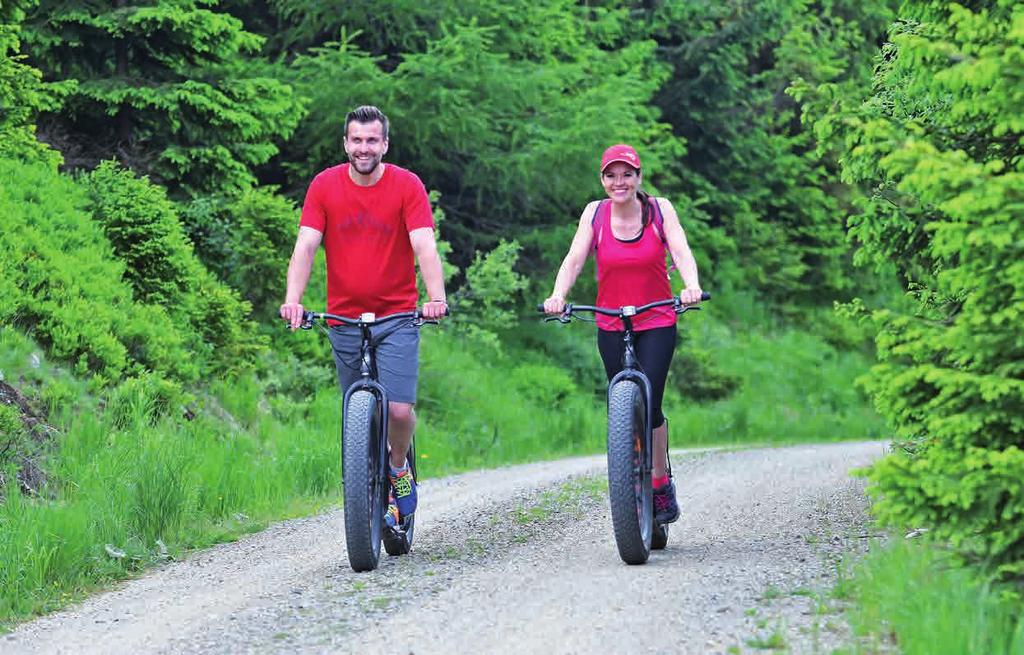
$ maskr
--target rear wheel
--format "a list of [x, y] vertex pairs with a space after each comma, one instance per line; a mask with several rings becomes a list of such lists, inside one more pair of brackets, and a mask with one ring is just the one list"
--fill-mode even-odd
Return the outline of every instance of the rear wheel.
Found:
[[638, 385], [630, 380], [621, 380], [614, 385], [609, 393], [608, 412], [608, 470], [609, 492], [613, 529], [620, 557], [628, 564], [641, 564], [646, 562], [650, 553], [654, 523], [651, 481], [647, 464], [650, 458], [646, 441], [646, 409], [643, 395]]
[[376, 569], [379, 559], [384, 509], [388, 491], [384, 468], [381, 406], [377, 397], [369, 391], [362, 389], [352, 393], [345, 408], [342, 447], [345, 528], [347, 552], [351, 567], [358, 572]]
[[[385, 549], [388, 555], [394, 556], [408, 554], [411, 550], [413, 540], [415, 523], [415, 514], [402, 518], [398, 530], [385, 527], [383, 531], [383, 541]], [[409, 451], [408, 459], [414, 480], [416, 480], [415, 449], [415, 440], [413, 439]]]
[[667, 546], [668, 540], [668, 524], [656, 523], [653, 530], [652, 536], [651, 549], [654, 550], [662, 550]]

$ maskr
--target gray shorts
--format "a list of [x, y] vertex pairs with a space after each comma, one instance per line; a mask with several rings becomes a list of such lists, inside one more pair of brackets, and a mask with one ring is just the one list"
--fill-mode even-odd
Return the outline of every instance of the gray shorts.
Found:
[[[418, 372], [419, 340], [419, 327], [405, 324], [399, 320], [370, 328], [376, 347], [376, 361], [379, 381], [386, 391], [389, 401], [415, 404]], [[342, 393], [354, 382], [360, 378], [360, 354], [361, 334], [360, 327], [340, 326], [331, 327], [328, 333], [335, 359], [338, 380]]]

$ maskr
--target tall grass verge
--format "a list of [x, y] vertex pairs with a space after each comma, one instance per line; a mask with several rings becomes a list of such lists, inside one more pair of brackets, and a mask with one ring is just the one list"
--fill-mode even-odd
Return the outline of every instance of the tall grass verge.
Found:
[[858, 640], [843, 652], [856, 654], [885, 652], [896, 649], [905, 655], [1024, 655], [1024, 606], [1019, 591], [994, 586], [976, 569], [958, 565], [950, 554], [930, 545], [913, 541], [900, 540], [873, 551], [854, 566], [837, 587], [838, 594], [851, 600], [846, 615]]
[[0, 503], [0, 624], [55, 608], [110, 580], [121, 578], [162, 559], [259, 529], [269, 520], [304, 513], [318, 505], [339, 500], [338, 468], [340, 408], [335, 390], [328, 387], [309, 401], [303, 419], [287, 425], [268, 416], [248, 430], [205, 414], [189, 422], [172, 415], [155, 421], [142, 409], [130, 414], [114, 410], [80, 413], [67, 425], [48, 466], [52, 480], [47, 496], [25, 497], [9, 484]]
[[417, 445], [420, 469], [429, 475], [472, 468], [598, 452], [605, 446], [604, 404], [588, 389], [580, 388], [570, 375], [554, 364], [526, 353], [500, 353], [472, 340], [435, 334], [425, 335], [422, 352], [420, 392], [417, 403], [420, 419], [417, 430]]
[[779, 443], [879, 438], [887, 434], [886, 426], [854, 381], [868, 370], [870, 359], [862, 353], [838, 350], [819, 335], [797, 330], [787, 330], [775, 333], [735, 332], [715, 322], [696, 322], [686, 337], [696, 347], [708, 351], [718, 371], [739, 378], [741, 382], [735, 393], [722, 400], [697, 404], [687, 397], [685, 380], [670, 380], [665, 402], [673, 444], [731, 444], [756, 442]]

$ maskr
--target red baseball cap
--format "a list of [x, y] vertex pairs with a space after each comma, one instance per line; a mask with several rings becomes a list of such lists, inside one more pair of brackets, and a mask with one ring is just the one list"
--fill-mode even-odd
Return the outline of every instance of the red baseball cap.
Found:
[[601, 163], [601, 173], [612, 163], [617, 162], [623, 162], [637, 169], [641, 169], [641, 164], [639, 156], [633, 147], [625, 144], [618, 144], [610, 147], [604, 151]]

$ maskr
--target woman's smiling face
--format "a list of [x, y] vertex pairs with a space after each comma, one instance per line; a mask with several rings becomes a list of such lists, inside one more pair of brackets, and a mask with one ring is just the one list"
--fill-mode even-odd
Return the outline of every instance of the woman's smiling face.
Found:
[[634, 199], [641, 180], [641, 175], [639, 170], [623, 162], [613, 162], [606, 167], [601, 175], [601, 181], [607, 195], [613, 202], [621, 203], [630, 201]]

